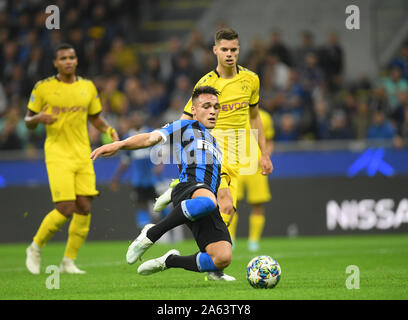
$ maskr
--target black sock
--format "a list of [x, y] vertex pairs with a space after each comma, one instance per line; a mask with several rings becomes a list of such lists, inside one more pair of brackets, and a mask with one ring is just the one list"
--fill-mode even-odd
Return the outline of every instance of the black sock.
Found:
[[166, 259], [165, 263], [168, 268], [183, 268], [186, 270], [197, 272], [200, 272], [197, 265], [196, 259], [198, 252], [196, 254], [188, 256], [171, 255]]
[[154, 226], [149, 229], [146, 234], [149, 239], [153, 242], [156, 242], [163, 234], [172, 229], [189, 221], [184, 215], [180, 204], [174, 208], [165, 218], [161, 220]]

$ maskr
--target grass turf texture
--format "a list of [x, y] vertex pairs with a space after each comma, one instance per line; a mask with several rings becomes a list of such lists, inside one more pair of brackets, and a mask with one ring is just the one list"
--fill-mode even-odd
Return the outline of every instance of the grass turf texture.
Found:
[[[85, 275], [60, 274], [60, 289], [46, 289], [46, 279], [52, 274], [45, 274], [45, 268], [49, 265], [59, 265], [64, 251], [65, 243], [50, 242], [43, 250], [42, 259], [42, 273], [36, 276], [30, 274], [25, 268], [25, 254], [26, 244], [0, 244], [0, 299], [4, 300], [41, 299], [56, 300], [73, 299], [127, 299], [150, 300], [253, 300], [299, 299], [303, 300], [334, 299], [408, 299], [408, 235], [377, 235], [375, 236], [343, 236], [283, 238], [266, 238], [262, 240], [260, 251], [253, 253], [247, 250], [246, 239], [238, 239], [233, 254], [233, 263], [226, 269], [226, 273], [237, 278], [235, 282], [214, 282], [204, 281], [204, 274], [191, 272], [180, 269], [171, 269], [149, 276], [139, 276], [136, 271], [140, 261], [134, 265], [128, 265], [125, 260], [128, 242], [87, 242], [81, 250], [77, 263], [79, 267], [87, 271]], [[269, 255], [278, 260], [282, 269], [281, 282], [273, 289], [252, 289], [246, 279], [246, 267], [251, 258], [261, 254]], [[194, 241], [187, 240], [176, 244], [156, 244], [143, 255], [144, 260], [160, 256], [172, 248], [176, 248], [184, 255], [193, 254], [197, 250]], [[360, 289], [346, 289], [346, 280], [353, 273], [345, 273], [348, 265], [358, 266], [360, 273]]]

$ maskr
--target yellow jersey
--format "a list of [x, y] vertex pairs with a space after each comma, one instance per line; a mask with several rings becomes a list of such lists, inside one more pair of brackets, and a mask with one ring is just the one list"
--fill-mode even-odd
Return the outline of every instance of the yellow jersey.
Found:
[[[208, 85], [217, 89], [221, 93], [218, 97], [220, 105], [220, 111], [215, 128], [212, 131], [213, 136], [215, 137], [224, 155], [224, 162], [233, 163], [239, 163], [239, 149], [245, 141], [245, 132], [246, 126], [249, 120], [249, 108], [257, 106], [259, 102], [259, 90], [260, 82], [257, 74], [241, 66], [237, 66], [237, 74], [231, 79], [222, 79], [216, 70], [209, 72], [198, 81], [195, 87], [204, 86]], [[190, 99], [184, 109], [186, 115], [192, 116], [191, 111], [192, 100]]]
[[101, 103], [95, 86], [92, 81], [80, 77], [73, 83], [66, 83], [59, 80], [56, 76], [52, 76], [36, 83], [30, 97], [28, 105], [28, 109], [36, 113], [43, 111], [57, 118], [57, 121], [49, 125], [45, 125], [46, 129], [46, 139], [44, 147], [45, 157], [45, 161], [60, 161], [66, 158], [68, 161], [77, 160], [88, 160], [91, 152], [90, 144], [88, 134], [87, 119], [88, 115], [94, 115], [100, 113], [102, 109]]

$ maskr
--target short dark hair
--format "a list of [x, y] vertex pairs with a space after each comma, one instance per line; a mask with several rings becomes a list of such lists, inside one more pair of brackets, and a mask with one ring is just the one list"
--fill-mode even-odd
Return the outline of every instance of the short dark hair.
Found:
[[214, 38], [215, 43], [219, 42], [221, 40], [233, 40], [238, 39], [238, 33], [232, 29], [230, 28], [223, 28], [216, 31]]
[[54, 52], [54, 60], [57, 56], [58, 51], [68, 49], [72, 49], [76, 50], [75, 49], [72, 44], [66, 43], [61, 43], [55, 47]]
[[214, 95], [218, 97], [218, 96], [220, 93], [216, 88], [209, 86], [200, 86], [196, 88], [195, 88], [192, 95], [192, 100], [194, 103], [194, 100], [200, 96], [202, 94], [210, 94]]

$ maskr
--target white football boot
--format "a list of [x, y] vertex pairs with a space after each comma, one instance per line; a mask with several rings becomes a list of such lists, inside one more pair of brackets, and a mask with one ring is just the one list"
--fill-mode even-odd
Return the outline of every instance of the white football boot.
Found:
[[40, 274], [41, 258], [41, 247], [36, 244], [33, 242], [26, 250], [26, 266], [30, 273], [35, 274]]
[[76, 274], [85, 274], [86, 272], [87, 271], [81, 270], [75, 265], [74, 260], [70, 258], [64, 257], [60, 265], [60, 271], [61, 273]]
[[160, 212], [164, 210], [171, 201], [171, 194], [174, 187], [179, 183], [179, 179], [174, 179], [170, 184], [168, 189], [162, 194], [157, 198], [154, 204], [153, 209], [156, 212]]
[[147, 237], [147, 232], [150, 228], [154, 226], [154, 224], [148, 224], [144, 226], [139, 235], [130, 245], [127, 250], [126, 259], [129, 264], [132, 264], [136, 262], [143, 255], [145, 251], [153, 245], [153, 242], [148, 238]]
[[154, 273], [160, 272], [165, 270], [168, 269], [166, 265], [165, 264], [166, 259], [171, 255], [180, 255], [179, 251], [174, 249], [173, 249], [169, 251], [164, 255], [158, 258], [152, 259], [145, 262], [139, 266], [138, 270], [137, 270], [140, 275], [150, 275]]
[[237, 279], [233, 277], [226, 274], [221, 271], [217, 271], [215, 272], [207, 272], [207, 276], [205, 278], [206, 281], [234, 281]]

